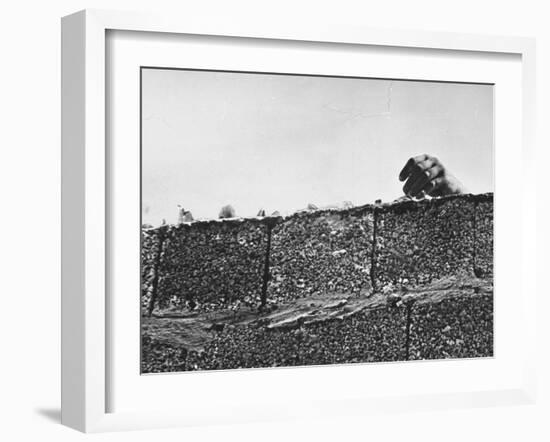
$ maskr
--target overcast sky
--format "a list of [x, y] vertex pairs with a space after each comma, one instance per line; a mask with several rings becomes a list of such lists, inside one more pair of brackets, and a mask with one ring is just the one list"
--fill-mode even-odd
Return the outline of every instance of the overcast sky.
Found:
[[151, 69], [144, 69], [142, 75], [142, 200], [143, 222], [158, 226], [163, 218], [170, 223], [177, 222], [177, 204], [191, 211], [195, 218], [216, 218], [222, 205], [231, 204], [240, 216], [255, 216], [260, 208], [286, 213], [303, 208], [312, 203], [320, 207], [348, 200], [358, 205], [376, 200], [391, 201], [403, 194], [398, 174], [408, 157], [423, 153], [434, 154], [474, 193], [493, 191], [493, 87], [488, 85], [478, 85], [384, 80]]

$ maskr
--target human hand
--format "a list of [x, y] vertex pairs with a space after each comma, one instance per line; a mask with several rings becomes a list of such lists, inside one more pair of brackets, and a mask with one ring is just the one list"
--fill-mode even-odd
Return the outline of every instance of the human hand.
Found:
[[423, 154], [409, 159], [399, 175], [399, 181], [406, 181], [403, 189], [404, 195], [421, 198], [426, 195], [435, 196], [441, 196], [466, 193], [467, 191], [459, 180], [453, 176], [437, 158], [427, 154]]

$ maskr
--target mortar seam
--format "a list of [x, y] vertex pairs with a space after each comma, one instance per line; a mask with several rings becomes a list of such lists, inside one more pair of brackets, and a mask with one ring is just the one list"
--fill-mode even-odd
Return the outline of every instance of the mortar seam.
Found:
[[270, 264], [271, 244], [272, 226], [267, 225], [267, 240], [265, 256], [263, 277], [261, 298], [261, 302], [260, 306], [263, 307], [267, 304], [267, 294], [268, 284], [270, 277]]
[[477, 223], [476, 221], [477, 217], [478, 205], [478, 201], [474, 199], [473, 221], [472, 226], [473, 224], [473, 238], [472, 259], [472, 263], [473, 267], [472, 272], [475, 276], [476, 271], [477, 259], [476, 253], [477, 249]]
[[153, 311], [157, 300], [158, 292], [159, 269], [164, 241], [165, 239], [163, 234], [159, 234], [159, 239], [158, 252], [155, 258], [153, 269], [154, 273], [151, 291], [152, 289], [151, 297], [148, 308], [148, 316], [151, 317]]
[[373, 223], [372, 240], [371, 263], [370, 270], [370, 274], [371, 284], [373, 292], [376, 292], [377, 288], [376, 275], [377, 251], [376, 245], [377, 241], [377, 237], [379, 217], [379, 211], [374, 207], [373, 214]]
[[412, 324], [411, 315], [414, 302], [413, 304], [412, 302], [407, 304], [406, 319], [406, 326], [405, 347], [405, 360], [410, 360], [410, 342], [411, 322]]

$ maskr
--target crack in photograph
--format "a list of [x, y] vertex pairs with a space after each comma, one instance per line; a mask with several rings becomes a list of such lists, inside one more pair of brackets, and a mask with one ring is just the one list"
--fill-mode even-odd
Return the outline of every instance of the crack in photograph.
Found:
[[488, 357], [493, 357], [493, 203], [494, 85], [488, 84], [294, 74], [141, 67], [141, 374], [175, 372]]

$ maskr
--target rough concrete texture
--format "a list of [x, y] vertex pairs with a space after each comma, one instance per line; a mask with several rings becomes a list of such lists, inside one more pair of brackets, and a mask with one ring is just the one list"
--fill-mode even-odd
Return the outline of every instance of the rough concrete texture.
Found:
[[274, 227], [271, 234], [270, 263], [270, 276], [267, 295], [268, 302], [278, 303], [296, 298], [323, 293], [348, 293], [363, 295], [371, 292], [371, 265], [373, 222], [373, 209], [369, 205], [365, 207], [345, 210], [329, 210], [298, 213], [283, 220]]
[[198, 311], [226, 306], [230, 304], [237, 306], [241, 304], [250, 305], [259, 303], [263, 282], [267, 242], [267, 227], [256, 220], [226, 220], [222, 221], [202, 222], [166, 227], [164, 243], [159, 272], [161, 276], [159, 282], [156, 308], [194, 309]]
[[144, 318], [142, 326], [142, 371], [146, 373], [173, 371], [208, 370], [260, 367], [294, 366], [430, 359], [487, 357], [493, 355], [493, 304], [492, 281], [466, 275], [441, 279], [420, 288], [396, 292], [389, 295], [377, 294], [368, 297], [325, 295], [297, 299], [272, 310], [261, 312], [256, 309], [222, 310], [201, 314]]
[[375, 275], [376, 287], [380, 290], [387, 286], [412, 287], [428, 283], [436, 279], [461, 273], [473, 272], [474, 230], [474, 199], [470, 196], [464, 196], [420, 201], [409, 201], [381, 207], [377, 213], [376, 236]]
[[491, 193], [488, 195], [480, 195], [478, 198], [475, 211], [475, 235], [476, 239], [475, 246], [475, 271], [478, 276], [489, 277], [493, 277], [493, 197]]
[[412, 308], [410, 321], [409, 360], [424, 359], [469, 358], [493, 356], [493, 295], [485, 293], [473, 295], [465, 294], [451, 296], [447, 298], [435, 301], [426, 301], [415, 304]]
[[492, 195], [464, 195], [419, 202], [411, 201], [341, 210], [314, 210], [285, 217], [198, 222], [144, 231], [142, 255], [142, 304], [156, 307], [145, 312], [142, 322], [142, 373], [200, 370], [447, 358], [484, 357], [493, 355], [492, 214]]
[[153, 301], [152, 296], [156, 288], [155, 278], [157, 273], [160, 260], [161, 241], [158, 229], [144, 229], [142, 232], [141, 257], [141, 308], [142, 314], [148, 314]]
[[356, 302], [344, 299], [325, 299], [317, 297], [300, 304], [301, 301], [288, 305], [280, 311], [260, 314], [249, 311], [236, 316], [216, 316], [197, 318], [153, 318], [144, 320], [142, 340], [142, 371], [147, 373], [173, 371], [205, 370], [313, 365], [404, 360], [406, 339], [406, 308], [379, 298], [368, 301]]

